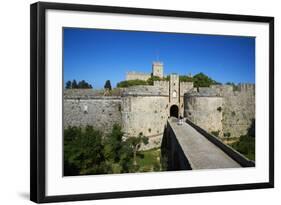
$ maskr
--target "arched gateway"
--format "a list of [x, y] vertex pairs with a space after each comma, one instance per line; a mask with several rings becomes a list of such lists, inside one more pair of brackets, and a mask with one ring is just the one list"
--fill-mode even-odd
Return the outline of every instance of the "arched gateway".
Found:
[[170, 117], [174, 117], [178, 118], [179, 113], [179, 109], [177, 105], [172, 105], [170, 108]]

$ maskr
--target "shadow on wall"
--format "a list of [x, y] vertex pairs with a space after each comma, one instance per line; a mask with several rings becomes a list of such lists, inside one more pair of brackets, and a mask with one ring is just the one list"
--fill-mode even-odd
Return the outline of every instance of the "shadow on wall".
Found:
[[161, 164], [163, 168], [168, 171], [190, 170], [192, 169], [188, 161], [185, 156], [183, 151], [176, 138], [176, 137], [172, 135], [174, 134], [168, 124], [164, 128], [162, 141], [161, 146]]

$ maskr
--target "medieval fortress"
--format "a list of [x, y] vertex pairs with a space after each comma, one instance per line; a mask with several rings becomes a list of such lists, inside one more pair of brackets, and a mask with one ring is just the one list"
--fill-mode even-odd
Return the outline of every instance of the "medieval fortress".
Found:
[[[239, 84], [236, 89], [231, 85], [213, 85], [209, 87], [203, 87], [195, 88], [192, 82], [179, 82], [179, 74], [170, 74], [170, 81], [154, 81], [153, 85], [142, 85], [125, 88], [120, 89], [120, 93], [110, 96], [105, 96], [98, 94], [94, 89], [64, 89], [64, 127], [71, 126], [82, 126], [91, 125], [104, 131], [110, 131], [112, 127], [115, 123], [120, 124], [126, 136], [137, 136], [141, 133], [149, 138], [149, 143], [145, 149], [148, 149], [160, 146], [165, 126], [169, 117], [176, 117], [183, 116], [210, 133], [214, 133], [221, 138], [228, 137], [234, 138], [246, 134], [252, 123], [255, 118], [255, 84]], [[146, 80], [152, 76], [164, 77], [163, 71], [164, 71], [163, 63], [155, 61], [152, 65], [152, 74], [132, 72], [127, 73], [126, 80], [133, 80], [135, 79]]]

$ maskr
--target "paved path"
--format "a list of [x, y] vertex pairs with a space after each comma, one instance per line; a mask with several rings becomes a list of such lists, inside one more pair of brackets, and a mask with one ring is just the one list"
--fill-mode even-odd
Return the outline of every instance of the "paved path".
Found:
[[224, 152], [214, 144], [207, 139], [201, 134], [188, 124], [184, 122], [182, 125], [178, 125], [175, 118], [169, 118], [169, 122], [176, 136], [178, 141], [182, 148], [193, 170], [194, 169], [203, 169], [226, 168], [235, 168], [242, 166], [231, 158]]

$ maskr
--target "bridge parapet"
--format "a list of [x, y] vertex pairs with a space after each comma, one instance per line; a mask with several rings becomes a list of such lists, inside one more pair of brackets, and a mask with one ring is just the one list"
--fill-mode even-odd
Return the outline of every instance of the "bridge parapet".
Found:
[[251, 167], [255, 166], [255, 163], [247, 159], [236, 151], [219, 140], [214, 137], [203, 130], [196, 129], [195, 126], [188, 123], [185, 123], [179, 126], [175, 118], [168, 119], [166, 131], [164, 135], [163, 141], [166, 142], [167, 153], [168, 159], [168, 170], [177, 170], [200, 169], [232, 168], [247, 167]]
[[190, 125], [200, 133], [204, 136], [211, 142], [222, 150], [229, 156], [234, 160], [239, 163], [242, 167], [253, 167], [255, 166], [255, 162], [248, 159], [231, 147], [222, 142], [220, 139], [212, 135], [203, 129], [191, 122], [190, 120], [186, 119], [186, 122]]

